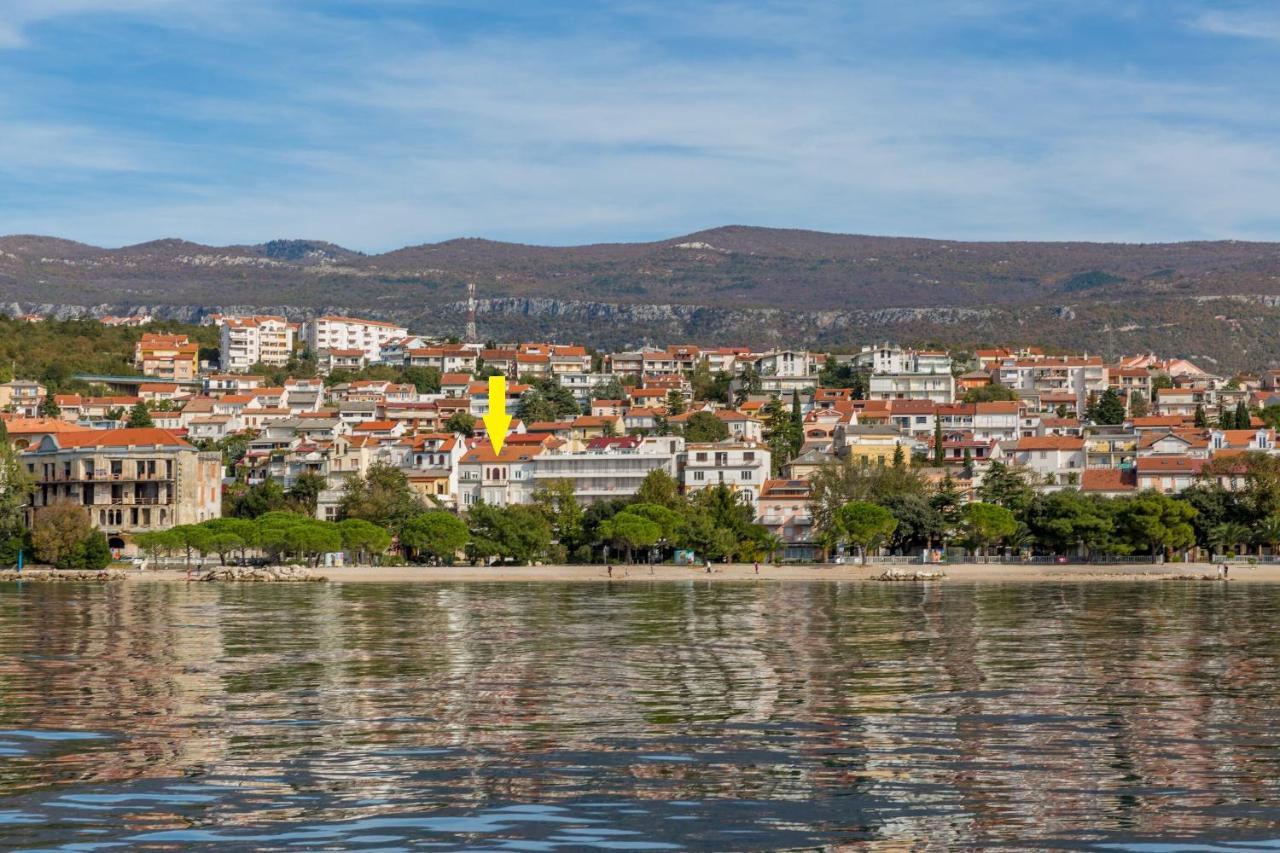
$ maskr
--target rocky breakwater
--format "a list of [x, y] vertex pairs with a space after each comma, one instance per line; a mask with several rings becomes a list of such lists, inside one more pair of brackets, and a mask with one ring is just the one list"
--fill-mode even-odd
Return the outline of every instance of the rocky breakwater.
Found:
[[266, 566], [262, 567], [221, 567], [216, 569], [199, 571], [192, 574], [190, 579], [194, 581], [211, 582], [322, 582], [327, 581], [326, 577], [316, 574], [308, 568], [295, 566]]
[[89, 571], [42, 569], [29, 569], [24, 571], [10, 570], [0, 571], [0, 582], [14, 582], [19, 581], [33, 583], [74, 582], [111, 582], [124, 580], [126, 576], [123, 572], [106, 570], [100, 571]]

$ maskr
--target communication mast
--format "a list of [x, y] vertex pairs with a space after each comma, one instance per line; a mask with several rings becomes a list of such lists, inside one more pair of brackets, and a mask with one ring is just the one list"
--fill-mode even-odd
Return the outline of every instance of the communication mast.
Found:
[[466, 332], [466, 338], [467, 342], [472, 343], [476, 342], [477, 337], [476, 318], [476, 284], [473, 282], [467, 284], [468, 298], [468, 308]]

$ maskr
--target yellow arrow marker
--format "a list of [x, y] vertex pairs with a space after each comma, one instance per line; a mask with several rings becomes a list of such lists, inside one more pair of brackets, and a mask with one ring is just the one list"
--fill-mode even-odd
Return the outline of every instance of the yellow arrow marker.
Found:
[[506, 387], [505, 376], [490, 376], [489, 381], [489, 396], [488, 413], [483, 418], [487, 433], [495, 453], [500, 453], [509, 431], [512, 418], [506, 412]]

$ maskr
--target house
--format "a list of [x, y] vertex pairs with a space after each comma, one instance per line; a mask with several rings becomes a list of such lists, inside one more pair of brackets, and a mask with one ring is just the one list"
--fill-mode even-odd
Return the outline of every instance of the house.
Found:
[[1183, 455], [1139, 457], [1136, 461], [1137, 489], [1142, 490], [1153, 489], [1164, 494], [1178, 494], [1195, 484], [1205, 463], [1205, 459]]
[[1086, 467], [1086, 457], [1084, 441], [1081, 437], [1063, 436], [1034, 436], [1020, 438], [1009, 447], [1009, 456], [1014, 463], [1024, 466], [1041, 478], [1045, 485], [1059, 487], [1079, 485], [1081, 475]]
[[785, 544], [781, 557], [788, 560], [814, 560], [819, 550], [813, 538], [813, 524], [811, 502], [812, 492], [810, 483], [805, 479], [772, 479], [766, 481], [762, 487], [756, 510], [756, 520], [772, 534], [780, 538]]
[[741, 496], [754, 508], [760, 491], [770, 472], [771, 454], [767, 446], [753, 442], [740, 442], [726, 440], [722, 442], [688, 444], [682, 460], [680, 481], [685, 494], [691, 494], [710, 486], [725, 485]]
[[204, 453], [168, 432], [155, 428], [138, 429], [88, 430], [48, 434], [20, 456], [36, 483], [29, 511], [29, 522], [43, 507], [67, 503], [85, 508], [91, 524], [105, 533], [115, 553], [136, 553], [135, 535], [185, 524], [195, 524], [221, 515], [222, 460], [219, 452]]
[[186, 335], [172, 335], [144, 333], [135, 344], [134, 367], [145, 375], [173, 381], [190, 382], [196, 378], [199, 368], [199, 344], [190, 341]]
[[38, 417], [40, 407], [47, 395], [47, 389], [41, 384], [33, 380], [16, 379], [0, 384], [0, 410], [29, 417]]

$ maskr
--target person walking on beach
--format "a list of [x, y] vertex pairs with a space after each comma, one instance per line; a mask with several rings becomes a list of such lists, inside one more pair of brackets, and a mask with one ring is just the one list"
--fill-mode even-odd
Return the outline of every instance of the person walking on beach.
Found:
[[611, 564], [610, 564], [608, 565], [607, 566], [607, 575], [611, 578], [613, 574], [613, 568]]
[[758, 561], [754, 561], [754, 573], [758, 575], [759, 573], [760, 566]]
[[1229, 565], [1224, 562], [1222, 566], [1222, 576], [1224, 580], [1229, 579]]
[[711, 562], [708, 557], [704, 559], [705, 569], [706, 574], [712, 573], [712, 567]]

